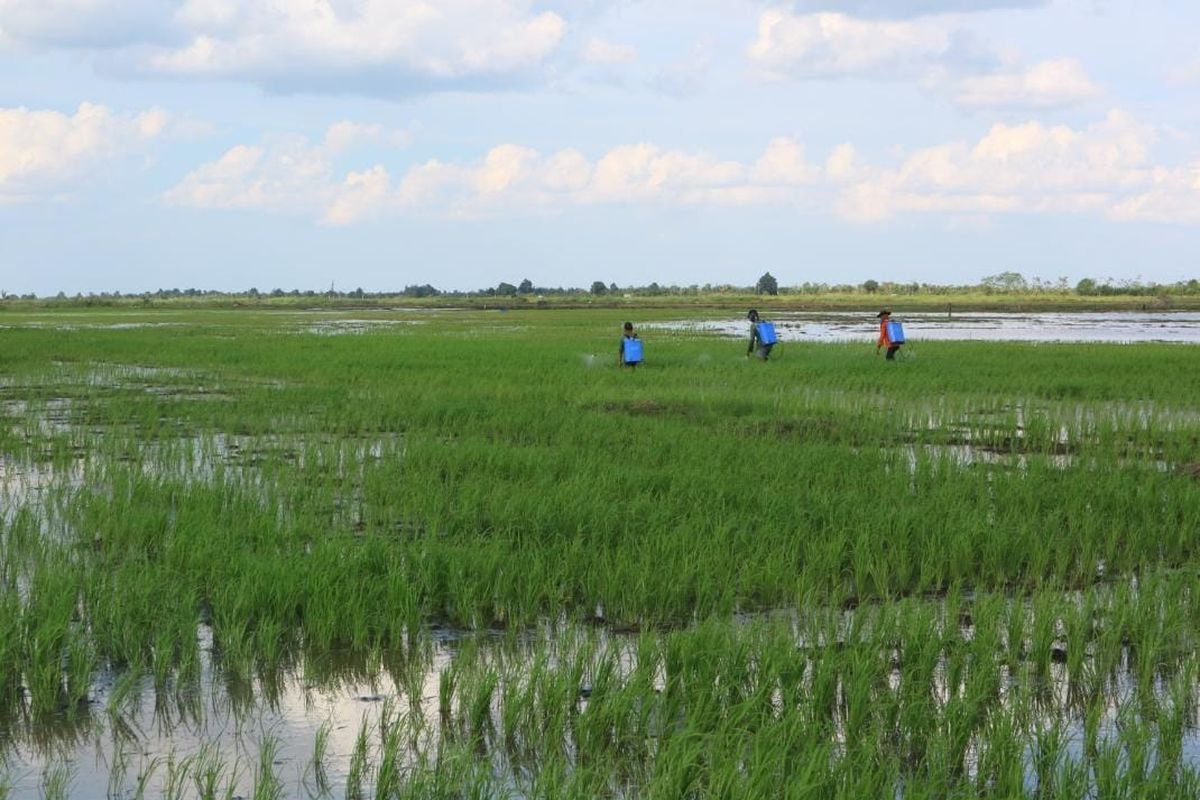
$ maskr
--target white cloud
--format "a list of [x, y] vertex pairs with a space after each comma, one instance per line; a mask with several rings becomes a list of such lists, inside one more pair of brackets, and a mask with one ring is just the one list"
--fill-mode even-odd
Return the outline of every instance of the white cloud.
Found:
[[972, 108], [1046, 108], [1076, 105], [1099, 97], [1101, 92], [1088, 76], [1082, 65], [1075, 59], [1059, 59], [1038, 63], [1021, 72], [974, 76], [961, 80], [955, 100], [960, 106]]
[[854, 146], [849, 143], [843, 143], [836, 146], [830, 154], [825, 164], [824, 173], [828, 180], [834, 183], [849, 183], [864, 178], [870, 170], [861, 160]]
[[869, 75], [893, 77], [921, 75], [946, 54], [951, 44], [950, 34], [941, 26], [922, 23], [863, 20], [836, 13], [823, 13], [804, 15], [773, 9], [760, 14], [757, 37], [747, 52], [751, 60], [769, 77], [824, 78]]
[[635, 47], [611, 42], [597, 37], [591, 37], [584, 47], [582, 54], [583, 62], [599, 65], [616, 65], [631, 64], [637, 60], [637, 51]]
[[760, 202], [770, 191], [815, 179], [816, 169], [803, 163], [803, 150], [791, 140], [776, 139], [754, 165], [719, 159], [707, 154], [664, 149], [648, 143], [617, 146], [592, 161], [575, 149], [564, 149], [548, 154], [514, 144], [499, 144], [475, 162], [447, 163], [435, 159], [407, 166], [396, 179], [382, 164], [338, 178], [334, 163], [335, 152], [322, 143], [313, 143], [302, 137], [284, 137], [263, 145], [233, 147], [215, 161], [198, 167], [163, 196], [167, 203], [198, 208], [256, 209], [265, 211], [306, 214], [332, 224], [344, 224], [379, 213], [413, 212], [465, 216], [501, 213], [513, 210], [616, 203], [721, 204]]
[[762, 156], [757, 159], [750, 171], [750, 176], [755, 183], [767, 185], [794, 184], [798, 185], [814, 182], [818, 178], [820, 169], [805, 160], [805, 150], [803, 144], [787, 137], [777, 137], [770, 142]]
[[774, 8], [760, 14], [757, 36], [746, 52], [749, 59], [763, 76], [774, 80], [786, 78], [803, 80], [849, 78], [913, 82], [925, 90], [951, 96], [960, 107], [975, 109], [1040, 109], [1075, 105], [1101, 97], [1101, 90], [1091, 81], [1080, 61], [1068, 58], [1046, 60], [1023, 68], [1017, 55], [996, 50], [966, 31], [950, 28], [947, 20], [940, 18], [896, 21], [857, 18], [838, 13], [799, 14]]
[[360, 144], [373, 144], [391, 147], [404, 147], [411, 144], [413, 137], [411, 131], [399, 129], [391, 129], [379, 124], [364, 124], [347, 121], [341, 121], [330, 126], [323, 139], [324, 146], [330, 151], [336, 153], [348, 150]]
[[515, 80], [539, 65], [559, 47], [567, 22], [555, 12], [537, 10], [531, 0], [240, 0], [0, 0], [0, 26], [10, 37], [31, 45], [93, 48], [102, 46], [112, 51], [105, 63], [112, 70], [162, 77], [244, 80], [278, 90], [345, 91], [400, 96], [445, 88], [479, 88]]
[[770, 141], [759, 155], [743, 161], [641, 143], [619, 145], [590, 159], [575, 148], [546, 153], [515, 144], [500, 144], [475, 161], [445, 162], [436, 159], [393, 168], [381, 165], [339, 176], [330, 148], [301, 139], [284, 139], [266, 146], [233, 148], [220, 159], [197, 169], [166, 196], [171, 202], [200, 207], [249, 208], [307, 214], [328, 224], [345, 224], [376, 215], [495, 216], [595, 205], [778, 205], [834, 213], [853, 222], [878, 222], [899, 214], [944, 213], [958, 218], [1005, 213], [1091, 213], [1115, 219], [1200, 223], [1200, 161], [1181, 167], [1156, 166], [1150, 158], [1157, 131], [1118, 110], [1085, 129], [1034, 122], [995, 125], [975, 141], [950, 142], [919, 149], [888, 165], [871, 165], [850, 143], [839, 144], [821, 159], [809, 159], [801, 142], [784, 136]]
[[290, 137], [267, 146], [238, 145], [230, 149], [217, 160], [204, 165], [187, 175], [182, 182], [167, 192], [165, 198], [168, 203], [203, 208], [224, 208], [314, 212], [332, 203], [334, 199], [332, 163], [324, 152], [301, 137]]
[[344, 225], [376, 214], [385, 200], [390, 188], [390, 176], [382, 166], [377, 165], [365, 171], [349, 173], [343, 183], [342, 188], [328, 205], [323, 217], [323, 222], [334, 225]]
[[1079, 131], [1066, 126], [1048, 127], [1037, 121], [1016, 125], [997, 124], [975, 143], [957, 142], [921, 149], [909, 155], [897, 167], [879, 170], [847, 188], [840, 201], [839, 211], [846, 217], [868, 222], [883, 219], [896, 213], [934, 211], [977, 212], [1112, 212], [1131, 195], [1151, 186], [1153, 169], [1149, 161], [1149, 147], [1155, 139], [1154, 131], [1122, 112], [1113, 111], [1101, 122]]
[[1151, 173], [1149, 185], [1145, 191], [1134, 194], [1115, 205], [1111, 210], [1111, 218], [1122, 221], [1144, 221], [1189, 224], [1200, 224], [1200, 160], [1177, 168], [1156, 168]]
[[12, 202], [66, 190], [72, 183], [105, 163], [137, 150], [163, 135], [169, 124], [169, 115], [157, 108], [137, 114], [119, 114], [102, 105], [82, 103], [72, 115], [50, 110], [31, 110], [24, 108], [0, 108], [0, 201]]
[[387, 128], [381, 125], [340, 121], [330, 126], [320, 141], [315, 143], [302, 136], [279, 136], [259, 145], [239, 145], [231, 148], [219, 158], [194, 170], [163, 196], [168, 204], [211, 209], [246, 209], [314, 214], [333, 224], [341, 224], [366, 215], [387, 191], [389, 176], [381, 166], [376, 165], [362, 172], [350, 172], [339, 182], [336, 177], [335, 159], [356, 147], [366, 144], [406, 145], [410, 139], [407, 132]]

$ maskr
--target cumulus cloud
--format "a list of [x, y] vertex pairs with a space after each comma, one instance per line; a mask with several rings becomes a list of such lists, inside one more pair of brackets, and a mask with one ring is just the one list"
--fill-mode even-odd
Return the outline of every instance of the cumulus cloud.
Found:
[[208, 208], [251, 208], [307, 214], [326, 223], [339, 225], [382, 214], [473, 216], [555, 211], [569, 207], [615, 205], [787, 206], [864, 223], [879, 222], [900, 214], [939, 213], [965, 216], [1001, 213], [1092, 213], [1115, 219], [1200, 223], [1200, 162], [1174, 167], [1154, 164], [1150, 156], [1157, 132], [1123, 112], [1113, 111], [1095, 124], [1081, 128], [1040, 123], [996, 124], [976, 140], [942, 143], [915, 150], [885, 165], [872, 164], [849, 142], [811, 158], [802, 143], [786, 136], [773, 139], [753, 158], [734, 160], [642, 142], [616, 146], [591, 158], [572, 147], [548, 153], [513, 143], [498, 145], [475, 160], [448, 162], [435, 159], [390, 167], [381, 164], [342, 174], [335, 168], [334, 153], [323, 144], [286, 138], [265, 146], [239, 146], [193, 172], [166, 195], [171, 203]]
[[591, 37], [582, 50], [582, 57], [585, 63], [600, 65], [614, 65], [629, 64], [637, 61], [637, 50], [633, 46], [615, 43], [596, 37]]
[[259, 145], [236, 145], [214, 161], [200, 166], [163, 196], [168, 204], [210, 209], [252, 209], [276, 212], [293, 212], [317, 215], [329, 223], [339, 224], [368, 215], [386, 192], [389, 180], [386, 170], [377, 165], [360, 172], [350, 172], [340, 179], [336, 177], [335, 160], [346, 152], [364, 144], [406, 145], [409, 140], [408, 133], [378, 125], [341, 121], [330, 126], [320, 141], [314, 143], [306, 137], [295, 135], [274, 137]]
[[1156, 168], [1151, 171], [1149, 184], [1143, 191], [1132, 194], [1112, 208], [1110, 216], [1119, 221], [1145, 221], [1187, 224], [1200, 224], [1200, 160], [1175, 168]]
[[1049, 60], [1027, 66], [1020, 65], [1013, 54], [1003, 54], [967, 31], [950, 27], [946, 20], [883, 20], [851, 17], [840, 13], [799, 14], [774, 8], [761, 13], [756, 37], [746, 54], [759, 73], [769, 79], [816, 79], [859, 78], [915, 82], [926, 90], [947, 96], [965, 109], [1041, 109], [1073, 106], [1101, 97], [1102, 91], [1094, 84], [1079, 61], [1068, 58]]
[[1149, 148], [1155, 137], [1154, 131], [1121, 111], [1113, 111], [1101, 122], [1083, 129], [1047, 125], [1034, 121], [1016, 125], [997, 124], [975, 143], [956, 142], [920, 149], [907, 156], [897, 167], [875, 170], [869, 176], [850, 185], [839, 199], [839, 210], [845, 217], [867, 222], [885, 219], [897, 213], [936, 211], [971, 212], [1097, 212], [1115, 215], [1115, 209], [1130, 197], [1150, 187], [1154, 170], [1149, 161]]
[[971, 108], [1042, 108], [1071, 106], [1098, 98], [1101, 93], [1099, 88], [1092, 82], [1079, 62], [1072, 58], [1040, 62], [1023, 71], [968, 77], [960, 82], [955, 100], [961, 106]]
[[551, 11], [538, 11], [529, 0], [301, 0], [0, 0], [0, 26], [11, 38], [33, 45], [108, 49], [107, 68], [154, 77], [243, 80], [276, 90], [345, 91], [398, 96], [446, 88], [471, 89], [512, 82], [539, 65], [558, 48], [566, 29], [565, 19]]
[[164, 134], [170, 123], [170, 117], [162, 110], [154, 109], [135, 114], [120, 114], [102, 105], [84, 103], [71, 115], [52, 110], [30, 110], [26, 108], [0, 108], [0, 201], [15, 202], [66, 190], [76, 181], [108, 162], [140, 149]]
[[553, 209], [569, 205], [640, 203], [687, 204], [741, 204], [764, 201], [775, 190], [813, 180], [819, 168], [806, 164], [802, 148], [791, 139], [774, 139], [759, 160], [749, 164], [642, 143], [616, 146], [592, 160], [571, 147], [546, 154], [517, 144], [497, 145], [476, 161], [449, 163], [434, 159], [409, 165], [395, 177], [382, 164], [338, 177], [331, 149], [301, 137], [283, 137], [263, 145], [233, 147], [216, 160], [194, 170], [164, 196], [168, 203], [199, 208], [232, 208], [308, 214], [330, 224], [344, 224], [379, 213], [415, 212], [467, 216], [499, 213], [517, 209]]

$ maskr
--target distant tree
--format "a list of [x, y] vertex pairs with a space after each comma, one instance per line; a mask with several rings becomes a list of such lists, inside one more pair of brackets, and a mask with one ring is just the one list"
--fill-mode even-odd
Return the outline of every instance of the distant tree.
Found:
[[756, 293], [769, 295], [773, 296], [778, 295], [778, 284], [776, 279], [768, 272], [760, 277], [756, 285]]
[[609, 284], [608, 291], [611, 293], [616, 293], [619, 291], [619, 287], [614, 282]]
[[1006, 271], [995, 275], [984, 277], [981, 283], [985, 291], [1016, 292], [1025, 291], [1028, 287], [1026, 280], [1020, 273], [1012, 271]]
[[523, 295], [532, 294], [534, 290], [533, 284], [530, 279], [527, 278], [522, 280], [517, 289], [518, 293]]
[[1075, 289], [1076, 293], [1082, 296], [1092, 296], [1098, 294], [1098, 288], [1097, 283], [1094, 279], [1088, 278], [1084, 278], [1077, 283]]
[[591, 294], [599, 296], [607, 293], [608, 287], [601, 281], [596, 281], [592, 283], [590, 290]]
[[518, 287], [506, 282], [501, 282], [496, 289], [496, 294], [502, 296], [516, 296], [518, 292]]
[[877, 292], [879, 288], [879, 283], [872, 279], [863, 282], [862, 289], [869, 294], [873, 294]]

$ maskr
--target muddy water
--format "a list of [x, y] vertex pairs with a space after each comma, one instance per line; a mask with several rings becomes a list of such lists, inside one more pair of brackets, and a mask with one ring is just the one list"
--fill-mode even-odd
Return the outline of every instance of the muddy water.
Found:
[[[1016, 313], [1012, 312], [924, 313], [896, 314], [894, 318], [904, 323], [906, 335], [910, 342], [971, 340], [994, 341], [1109, 343], [1158, 342], [1200, 343], [1200, 312]], [[770, 316], [783, 340], [823, 342], [873, 341], [878, 332], [878, 323], [872, 314], [861, 312], [779, 312]], [[749, 334], [747, 321], [739, 316], [714, 319], [647, 323], [643, 327], [719, 334], [742, 337]]]

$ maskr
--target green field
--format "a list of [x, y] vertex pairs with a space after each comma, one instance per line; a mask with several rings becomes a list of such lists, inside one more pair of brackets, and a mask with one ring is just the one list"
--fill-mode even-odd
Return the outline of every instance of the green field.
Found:
[[[1199, 352], [1195, 346], [924, 343], [919, 357], [888, 365], [864, 344], [784, 344], [770, 364], [745, 359], [745, 341], [659, 330], [645, 332], [648, 363], [633, 371], [614, 365], [623, 309], [302, 313], [241, 311], [31, 312], [0, 317], [0, 798], [32, 785], [47, 796], [192, 796], [505, 797], [1195, 797], [1200, 791], [1200, 640], [1200, 407], [1196, 400]], [[231, 752], [218, 731], [194, 732], [214, 708], [234, 721], [280, 705], [290, 686], [336, 693], [354, 681], [386, 686], [346, 752], [333, 752], [328, 725], [284, 759], [278, 732], [259, 731], [253, 751]], [[109, 783], [84, 793], [87, 770]], [[81, 765], [98, 749], [107, 753], [103, 767]], [[191, 737], [171, 751], [173, 725]]]

